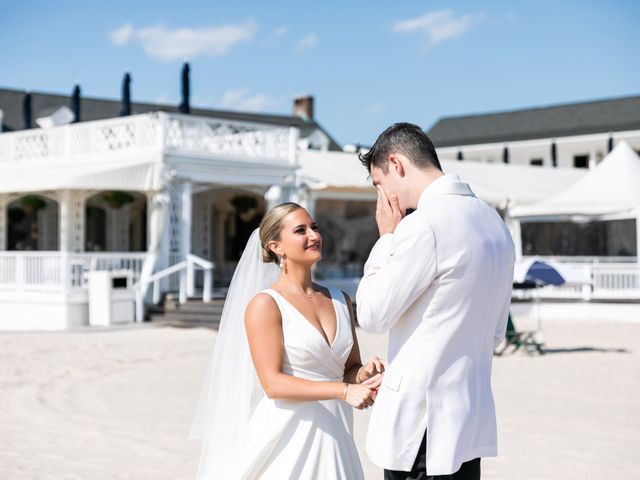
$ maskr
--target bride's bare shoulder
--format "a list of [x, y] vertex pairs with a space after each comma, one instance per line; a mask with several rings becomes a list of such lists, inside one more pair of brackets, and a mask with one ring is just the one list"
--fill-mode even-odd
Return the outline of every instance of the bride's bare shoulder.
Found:
[[279, 308], [274, 298], [270, 294], [263, 292], [258, 292], [251, 300], [247, 306], [245, 314], [245, 323], [248, 323], [256, 321], [264, 322], [265, 321], [274, 320], [279, 322], [281, 320], [281, 316]]

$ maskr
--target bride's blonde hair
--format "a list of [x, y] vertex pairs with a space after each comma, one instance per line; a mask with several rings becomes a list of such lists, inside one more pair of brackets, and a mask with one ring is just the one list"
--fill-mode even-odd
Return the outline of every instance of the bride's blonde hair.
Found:
[[268, 246], [269, 242], [279, 240], [282, 229], [282, 220], [290, 213], [299, 209], [304, 209], [298, 203], [288, 202], [275, 206], [266, 213], [261, 222], [259, 228], [259, 233], [262, 250], [262, 259], [264, 263], [269, 263], [273, 262], [277, 264], [280, 261], [276, 253], [271, 250]]

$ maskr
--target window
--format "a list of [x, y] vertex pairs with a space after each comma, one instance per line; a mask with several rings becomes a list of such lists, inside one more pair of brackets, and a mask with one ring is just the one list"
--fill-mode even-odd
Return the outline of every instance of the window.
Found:
[[543, 166], [544, 164], [543, 159], [541, 158], [535, 158], [530, 160], [530, 165], [533, 166]]
[[574, 157], [573, 166], [577, 168], [588, 168], [589, 155], [577, 155], [575, 156]]
[[637, 256], [636, 228], [636, 219], [622, 219], [624, 220], [598, 221], [583, 223], [575, 223], [566, 221], [556, 222], [522, 222], [521, 227], [521, 234], [523, 251], [523, 255], [570, 256], [610, 256], [633, 257]]

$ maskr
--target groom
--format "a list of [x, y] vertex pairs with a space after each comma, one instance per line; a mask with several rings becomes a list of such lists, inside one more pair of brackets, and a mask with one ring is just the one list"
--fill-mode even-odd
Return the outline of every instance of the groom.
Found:
[[497, 456], [495, 408], [491, 388], [492, 351], [504, 337], [508, 315], [513, 274], [514, 246], [507, 228], [495, 210], [476, 197], [469, 187], [456, 176], [443, 174], [433, 143], [418, 126], [401, 122], [391, 126], [381, 134], [370, 151], [359, 156], [378, 190], [376, 218], [381, 236], [371, 251], [356, 295], [358, 320], [364, 330], [376, 333], [389, 332], [388, 363], [372, 414], [367, 437], [367, 451], [372, 461], [385, 469], [385, 479], [480, 479], [480, 457]]

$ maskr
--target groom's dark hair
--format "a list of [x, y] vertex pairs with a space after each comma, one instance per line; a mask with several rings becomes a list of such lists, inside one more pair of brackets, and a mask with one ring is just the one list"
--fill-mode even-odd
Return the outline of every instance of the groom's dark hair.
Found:
[[440, 163], [432, 141], [419, 126], [409, 123], [396, 123], [387, 128], [377, 139], [372, 148], [366, 153], [357, 155], [370, 174], [372, 166], [380, 168], [386, 173], [388, 169], [388, 155], [395, 153], [401, 153], [417, 166], [424, 169], [435, 168], [442, 171]]

